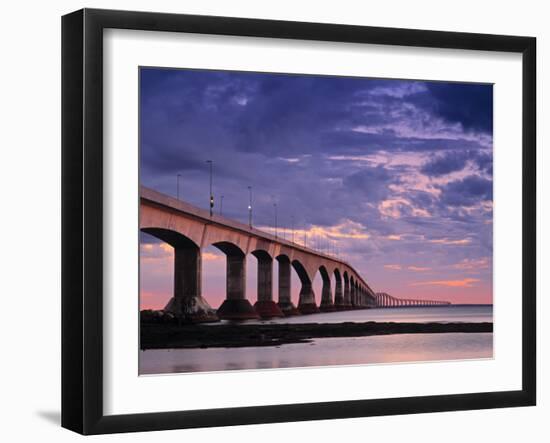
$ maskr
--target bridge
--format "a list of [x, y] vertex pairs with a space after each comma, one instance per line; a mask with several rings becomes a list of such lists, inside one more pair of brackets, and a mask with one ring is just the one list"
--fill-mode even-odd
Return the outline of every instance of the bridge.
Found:
[[376, 307], [380, 307], [384, 308], [391, 307], [401, 307], [408, 306], [423, 307], [442, 306], [446, 306], [452, 304], [447, 301], [425, 300], [415, 299], [402, 299], [394, 297], [384, 292], [380, 292], [375, 294], [375, 303]]
[[[160, 239], [174, 248], [174, 293], [164, 310], [195, 322], [278, 317], [292, 315], [375, 307], [377, 296], [362, 276], [348, 263], [336, 257], [298, 244], [200, 208], [145, 187], [140, 187], [140, 230]], [[201, 290], [202, 270], [202, 250], [211, 244], [226, 255], [226, 298], [216, 312], [204, 298]], [[253, 306], [246, 298], [246, 258], [250, 254], [257, 258], [257, 300]], [[294, 306], [291, 300], [291, 267], [295, 270], [301, 283], [298, 306]], [[318, 271], [322, 279], [321, 299], [318, 306], [312, 283]], [[278, 299], [276, 303], [273, 294], [273, 259], [278, 261]], [[332, 275], [335, 283], [332, 289]]]

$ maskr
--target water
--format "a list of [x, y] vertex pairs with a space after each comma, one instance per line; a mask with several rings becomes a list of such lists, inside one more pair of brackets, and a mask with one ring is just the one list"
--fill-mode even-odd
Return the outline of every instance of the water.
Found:
[[302, 316], [289, 317], [280, 319], [275, 319], [260, 321], [250, 320], [245, 323], [287, 323], [291, 324], [302, 323], [327, 323], [360, 322], [372, 321], [381, 322], [407, 322], [420, 323], [437, 322], [441, 323], [456, 322], [493, 322], [493, 309], [492, 305], [451, 305], [449, 306], [427, 307], [403, 307], [376, 309], [345, 311]]
[[[140, 374], [158, 374], [211, 371], [305, 367], [423, 361], [492, 358], [493, 354], [493, 333], [446, 333], [444, 334], [402, 334], [346, 338], [329, 338], [315, 339], [310, 343], [287, 344], [275, 347], [218, 348], [200, 349], [169, 349], [140, 351]], [[456, 305], [425, 308], [399, 308], [350, 311], [320, 314], [264, 321], [260, 323], [326, 323], [378, 321], [383, 322], [492, 322], [492, 306]]]

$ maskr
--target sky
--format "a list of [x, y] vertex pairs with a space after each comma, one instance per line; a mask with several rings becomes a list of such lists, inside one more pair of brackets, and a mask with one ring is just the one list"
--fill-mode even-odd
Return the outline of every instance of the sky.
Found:
[[[446, 300], [456, 303], [492, 303], [493, 137], [493, 85], [481, 84], [305, 75], [175, 69], [140, 68], [140, 184], [176, 197], [178, 173], [180, 198], [204, 209], [209, 207], [209, 159], [213, 162], [214, 211], [219, 212], [223, 194], [223, 216], [248, 223], [249, 185], [253, 191], [253, 224], [258, 228], [274, 232], [276, 203], [278, 234], [290, 239], [293, 225], [295, 241], [302, 242], [306, 235], [308, 246], [329, 251], [348, 261], [376, 292], [386, 292], [398, 298]], [[171, 296], [173, 280], [173, 248], [142, 232], [140, 239], [141, 275], [141, 307], [161, 309]], [[203, 250], [203, 295], [214, 308], [220, 305], [225, 295], [225, 256], [212, 245]], [[247, 258], [247, 297], [254, 303], [256, 258]], [[292, 287], [293, 301], [297, 302], [298, 279], [293, 274]], [[319, 303], [321, 278], [317, 274], [314, 285]]]

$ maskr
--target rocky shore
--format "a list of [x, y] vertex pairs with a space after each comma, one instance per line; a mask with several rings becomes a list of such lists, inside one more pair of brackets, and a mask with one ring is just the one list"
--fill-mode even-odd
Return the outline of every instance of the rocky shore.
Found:
[[397, 323], [391, 322], [335, 323], [273, 324], [220, 324], [206, 325], [202, 324], [188, 325], [169, 324], [156, 322], [149, 322], [142, 319], [140, 331], [140, 349], [195, 348], [277, 346], [290, 343], [307, 343], [316, 338], [345, 337], [359, 337], [376, 335], [399, 334], [456, 333], [489, 333], [493, 331], [493, 323], [488, 322], [482, 323]]

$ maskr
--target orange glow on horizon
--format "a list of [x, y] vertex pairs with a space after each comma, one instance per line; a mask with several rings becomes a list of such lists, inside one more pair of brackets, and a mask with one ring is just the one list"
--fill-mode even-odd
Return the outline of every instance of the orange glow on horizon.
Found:
[[411, 286], [436, 286], [455, 287], [459, 287], [463, 288], [465, 287], [470, 288], [468, 287], [473, 287], [473, 284], [478, 282], [481, 280], [474, 278], [465, 278], [461, 280], [440, 280], [420, 282], [415, 282], [408, 284]]

